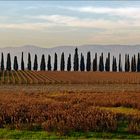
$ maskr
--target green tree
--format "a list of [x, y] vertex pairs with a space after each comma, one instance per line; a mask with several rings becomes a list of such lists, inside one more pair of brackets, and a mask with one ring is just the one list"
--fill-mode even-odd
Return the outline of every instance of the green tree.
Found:
[[100, 72], [104, 71], [104, 62], [103, 57], [103, 53], [102, 53], [99, 60], [99, 71], [102, 71]]
[[128, 72], [130, 71], [130, 67], [129, 54], [126, 54], [125, 57], [125, 71]]
[[9, 52], [7, 55], [7, 65], [6, 70], [10, 71], [11, 69], [11, 57]]
[[79, 69], [79, 60], [78, 53], [78, 49], [76, 47], [74, 57], [74, 71], [78, 71]]
[[21, 63], [21, 70], [25, 71], [24, 70], [24, 61], [23, 57], [23, 53], [22, 51]]
[[63, 71], [65, 70], [65, 62], [64, 55], [64, 51], [61, 55], [60, 70]]
[[1, 54], [1, 69], [3, 72], [4, 68], [4, 56], [2, 52]]
[[43, 71], [47, 70], [46, 69], [45, 56], [43, 53], [41, 60], [40, 70]]
[[131, 60], [131, 70], [132, 72], [136, 72], [136, 60], [135, 55], [134, 55]]
[[108, 57], [106, 58], [105, 69], [106, 71], [110, 71], [110, 53], [108, 53]]
[[47, 65], [48, 71], [51, 71], [51, 57], [52, 56], [48, 55], [48, 61]]
[[67, 62], [67, 71], [71, 71], [71, 54], [69, 54]]
[[137, 64], [137, 72], [140, 72], [140, 53], [138, 53]]
[[27, 66], [28, 70], [31, 70], [31, 56], [29, 52], [28, 55], [28, 62]]
[[87, 54], [87, 61], [86, 66], [86, 70], [89, 71], [91, 70], [91, 56], [89, 51]]
[[35, 53], [34, 62], [33, 70], [37, 70], [38, 69], [38, 65], [37, 56]]
[[82, 71], [85, 71], [85, 66], [84, 57], [82, 53], [81, 54], [80, 67], [81, 72]]
[[95, 58], [93, 60], [93, 71], [97, 71], [97, 53], [95, 53]]
[[112, 71], [115, 72], [117, 71], [117, 64], [116, 59], [113, 55], [113, 60], [112, 67]]
[[14, 63], [13, 67], [16, 72], [18, 69], [18, 65], [17, 56], [14, 56]]
[[57, 54], [55, 52], [54, 59], [54, 71], [57, 71]]
[[118, 65], [119, 69], [119, 72], [122, 72], [122, 65], [121, 58], [121, 54], [119, 54], [119, 67]]

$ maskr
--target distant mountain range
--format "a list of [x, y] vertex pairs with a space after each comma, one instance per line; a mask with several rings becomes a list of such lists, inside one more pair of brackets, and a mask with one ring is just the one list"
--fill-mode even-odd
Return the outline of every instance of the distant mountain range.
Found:
[[[58, 55], [58, 63], [61, 63], [59, 62], [61, 54], [63, 51], [65, 54], [65, 61], [67, 61], [67, 58], [69, 53], [73, 55], [76, 47], [78, 48], [79, 54], [79, 58], [81, 52], [84, 54], [85, 58], [88, 51], [92, 52], [91, 53], [92, 58], [94, 58], [94, 55], [97, 51], [99, 57], [99, 55], [103, 52], [105, 57], [109, 51], [111, 53], [111, 57], [113, 56], [117, 57], [117, 61], [120, 52], [122, 56], [122, 61], [124, 64], [124, 57], [126, 53], [129, 54], [130, 54], [130, 59], [133, 54], [136, 54], [137, 57], [137, 53], [140, 52], [140, 45], [91, 45], [73, 46], [60, 46], [52, 48], [41, 48], [37, 46], [29, 45], [24, 45], [26, 46], [16, 47], [10, 47], [0, 48], [0, 52], [2, 52], [4, 53], [5, 61], [6, 59], [7, 53], [10, 53], [11, 55], [12, 61], [15, 54], [18, 58], [19, 59], [17, 60], [21, 60], [21, 53], [24, 52], [24, 57], [25, 65], [27, 62], [27, 56], [29, 51], [31, 53], [32, 61], [32, 63], [34, 59], [34, 55], [37, 54], [38, 56], [38, 60], [40, 63], [41, 55], [44, 54], [45, 54], [46, 59], [46, 63], [47, 61], [48, 54], [50, 54], [52, 59], [52, 63], [53, 65], [54, 55], [55, 51]], [[105, 58], [104, 56], [104, 60], [105, 62]], [[20, 61], [19, 61], [19, 65], [20, 65]]]

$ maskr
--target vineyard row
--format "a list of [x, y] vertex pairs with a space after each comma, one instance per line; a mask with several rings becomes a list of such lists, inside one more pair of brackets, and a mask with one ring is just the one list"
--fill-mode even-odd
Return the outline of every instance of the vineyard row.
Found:
[[46, 71], [24, 71], [20, 70], [16, 71], [12, 70], [13, 71], [0, 71], [0, 84], [140, 84], [140, 74], [138, 73], [125, 73], [127, 72], [118, 73], [111, 72], [109, 73], [105, 72], [99, 73], [101, 72], [56, 72], [50, 71], [52, 72]]

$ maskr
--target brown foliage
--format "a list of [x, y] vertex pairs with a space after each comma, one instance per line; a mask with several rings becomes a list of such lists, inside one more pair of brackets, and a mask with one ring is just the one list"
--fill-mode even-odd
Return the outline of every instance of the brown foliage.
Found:
[[64, 103], [66, 102], [61, 102], [50, 99], [46, 97], [44, 98], [39, 96], [35, 96], [33, 97], [29, 95], [26, 95], [21, 93], [20, 95], [14, 94], [7, 94], [9, 93], [5, 94], [7, 95], [1, 94], [0, 103], [0, 122], [1, 126], [0, 127], [5, 127], [7, 126], [12, 128], [23, 129], [30, 129], [33, 127], [40, 127], [48, 131], [56, 131], [61, 133], [66, 134], [71, 131], [112, 131], [116, 130], [117, 126], [116, 115], [108, 111], [104, 111], [96, 107], [89, 108], [84, 105], [84, 107], [81, 103], [76, 105], [70, 102]]
[[[43, 129], [49, 131], [56, 131], [62, 134], [67, 134], [72, 131], [98, 131], [102, 132], [107, 131], [115, 131], [117, 128], [119, 118], [126, 118], [124, 114], [115, 113], [104, 109], [99, 107], [120, 107], [120, 106], [140, 109], [140, 93], [48, 93], [28, 94], [21, 92], [23, 93], [0, 93], [0, 127], [7, 127], [19, 129], [30, 129], [28, 130], [37, 129]], [[127, 118], [129, 122], [128, 131], [131, 133], [135, 133], [140, 134], [140, 116], [135, 114], [136, 115], [128, 115]]]

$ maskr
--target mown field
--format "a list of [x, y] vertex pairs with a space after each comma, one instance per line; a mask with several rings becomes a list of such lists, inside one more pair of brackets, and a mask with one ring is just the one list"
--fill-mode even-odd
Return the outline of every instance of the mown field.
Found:
[[120, 73], [109, 72], [111, 73], [103, 72], [70, 72], [26, 71], [4, 71], [0, 73], [0, 138], [6, 138], [4, 139], [15, 138], [31, 139], [36, 138], [40, 139], [49, 138], [113, 138], [140, 139], [140, 73], [128, 73], [124, 72]]

